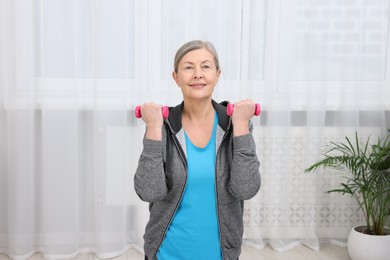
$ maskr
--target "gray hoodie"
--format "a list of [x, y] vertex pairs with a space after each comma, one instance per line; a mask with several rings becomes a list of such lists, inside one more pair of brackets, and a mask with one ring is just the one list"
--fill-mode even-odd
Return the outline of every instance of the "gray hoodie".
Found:
[[[135, 190], [141, 199], [149, 203], [150, 218], [145, 229], [144, 240], [144, 251], [149, 260], [156, 259], [156, 255], [170, 224], [179, 205], [185, 189], [187, 178], [187, 163], [184, 133], [181, 123], [184, 102], [177, 106], [170, 109], [169, 117], [164, 121], [162, 141], [143, 140], [144, 147], [139, 159], [138, 167], [135, 174], [134, 183]], [[261, 184], [258, 159], [256, 153], [255, 142], [251, 134], [233, 137], [231, 120], [226, 113], [227, 102], [217, 103], [213, 100], [212, 102], [218, 116], [217, 138], [216, 179], [218, 219], [222, 255], [224, 260], [236, 260], [240, 256], [243, 232], [243, 213], [244, 201], [253, 197], [258, 191]], [[252, 133], [252, 123], [249, 129]]]

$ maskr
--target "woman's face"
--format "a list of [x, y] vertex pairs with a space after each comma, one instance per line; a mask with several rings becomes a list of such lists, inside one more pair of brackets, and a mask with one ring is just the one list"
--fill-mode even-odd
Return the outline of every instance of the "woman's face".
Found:
[[218, 81], [221, 72], [216, 67], [213, 54], [205, 48], [194, 50], [185, 54], [179, 62], [177, 72], [173, 72], [173, 77], [177, 84], [181, 89], [185, 98], [196, 99], [207, 99], [211, 97], [214, 88]]

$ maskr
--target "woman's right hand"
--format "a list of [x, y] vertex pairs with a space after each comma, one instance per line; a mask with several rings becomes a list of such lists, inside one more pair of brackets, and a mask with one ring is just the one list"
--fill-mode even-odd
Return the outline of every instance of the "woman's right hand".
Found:
[[162, 139], [162, 131], [163, 121], [162, 110], [162, 106], [154, 103], [145, 103], [141, 105], [141, 117], [142, 119], [145, 123], [147, 128], [146, 131], [146, 136], [145, 136], [147, 139], [161, 141]]

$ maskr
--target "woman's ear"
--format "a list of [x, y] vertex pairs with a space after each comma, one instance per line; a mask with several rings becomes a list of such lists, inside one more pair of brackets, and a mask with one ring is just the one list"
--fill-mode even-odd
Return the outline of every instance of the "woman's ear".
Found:
[[218, 82], [221, 74], [221, 70], [219, 68], [216, 73], [217, 78], [216, 82]]
[[221, 74], [221, 69], [218, 69], [217, 74], [218, 80]]
[[177, 84], [178, 78], [177, 80], [178, 76], [177, 74], [174, 70], [172, 73], [172, 77], [175, 81]]

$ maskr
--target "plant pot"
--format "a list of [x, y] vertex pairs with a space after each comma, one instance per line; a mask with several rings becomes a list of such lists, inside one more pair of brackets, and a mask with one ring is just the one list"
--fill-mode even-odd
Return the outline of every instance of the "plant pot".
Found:
[[375, 235], [369, 235], [356, 231], [365, 227], [356, 227], [351, 230], [348, 239], [348, 252], [350, 256], [353, 260], [368, 260], [366, 259], [375, 260], [388, 260], [390, 255], [390, 235], [385, 235], [381, 236]]

